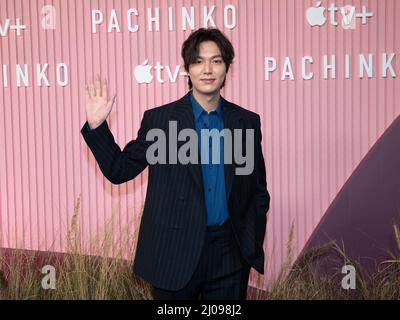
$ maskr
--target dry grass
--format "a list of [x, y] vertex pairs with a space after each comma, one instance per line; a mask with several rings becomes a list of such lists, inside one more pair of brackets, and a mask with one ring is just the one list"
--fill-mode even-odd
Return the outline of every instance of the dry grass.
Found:
[[[13, 250], [0, 252], [0, 299], [70, 299], [74, 300], [145, 299], [152, 299], [150, 286], [132, 273], [130, 264], [124, 258], [128, 251], [132, 257], [136, 242], [137, 234], [130, 238], [113, 239], [114, 219], [108, 224], [103, 236], [95, 239], [96, 246], [94, 255], [88, 255], [87, 252], [93, 252], [93, 248], [85, 248], [80, 235], [79, 222], [80, 201], [78, 197], [68, 234], [68, 249], [66, 254], [42, 254], [35, 252], [19, 251]], [[262, 300], [267, 299], [301, 299], [400, 299], [400, 229], [395, 225], [394, 231], [399, 251], [391, 254], [389, 259], [382, 263], [377, 273], [373, 275], [368, 274], [356, 261], [349, 261], [342, 247], [333, 242], [308, 251], [293, 265], [293, 253], [294, 227], [292, 223], [290, 230], [289, 240], [287, 246], [287, 258], [275, 282], [269, 286], [269, 292], [250, 288], [248, 292], [248, 299]], [[352, 264], [356, 269], [357, 273], [356, 290], [346, 290], [341, 287], [341, 281], [344, 276], [341, 272], [341, 267], [345, 264]], [[42, 288], [42, 280], [45, 275], [40, 272], [45, 265], [51, 265], [55, 267], [56, 273], [56, 288], [46, 290]], [[329, 256], [334, 252], [338, 263], [337, 273], [326, 275], [321, 271], [319, 263]], [[263, 288], [264, 280], [263, 276], [259, 275], [256, 282], [258, 287]], [[110, 259], [111, 253], [116, 258]], [[129, 234], [128, 230], [122, 234]]]
[[[80, 235], [81, 234], [78, 221], [80, 208], [80, 199], [78, 197], [68, 234], [68, 249], [66, 254], [53, 253], [49, 254], [35, 252], [12, 250], [0, 252], [0, 299], [53, 299], [86, 300], [131, 299], [152, 299], [149, 285], [132, 273], [130, 264], [123, 257], [129, 251], [132, 255], [136, 240], [136, 235], [130, 239], [113, 239], [111, 231], [115, 225], [113, 220], [109, 223], [103, 237], [95, 240], [96, 246], [90, 250], [96, 254], [87, 255], [88, 249], [83, 244]], [[55, 267], [56, 273], [56, 288], [44, 290], [42, 286], [42, 279], [47, 275], [40, 273], [44, 265], [51, 265]], [[113, 248], [118, 248], [113, 259], [108, 258]]]
[[[0, 290], [0, 299], [46, 299], [91, 300], [136, 299], [151, 299], [148, 285], [133, 275], [130, 267], [126, 261], [121, 260], [87, 256], [75, 254], [58, 255], [54, 254], [45, 256], [30, 252], [14, 251], [3, 256], [0, 263], [3, 271], [3, 279]], [[45, 264], [55, 266], [56, 274], [56, 288], [46, 290], [42, 288], [42, 280], [45, 275], [40, 272]]]
[[[391, 253], [392, 259], [382, 262], [376, 273], [371, 274], [362, 267], [359, 262], [349, 259], [343, 248], [345, 246], [339, 246], [336, 242], [331, 242], [319, 247], [314, 248], [303, 254], [292, 268], [289, 260], [285, 265], [277, 279], [271, 287], [267, 295], [267, 299], [286, 300], [342, 300], [346, 299], [359, 300], [400, 300], [400, 229], [396, 226], [394, 226], [396, 240], [398, 247], [396, 253]], [[342, 280], [346, 275], [341, 272], [344, 265], [350, 265], [354, 266], [356, 273], [356, 289], [342, 289]], [[326, 272], [322, 266], [328, 261], [335, 268], [334, 272]], [[291, 248], [290, 247], [293, 240], [289, 238], [288, 253], [288, 257], [290, 257]]]

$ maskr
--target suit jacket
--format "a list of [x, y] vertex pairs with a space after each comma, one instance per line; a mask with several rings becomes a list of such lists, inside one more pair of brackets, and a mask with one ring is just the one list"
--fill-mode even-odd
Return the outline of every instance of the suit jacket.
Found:
[[[115, 141], [106, 121], [97, 128], [89, 131], [85, 123], [81, 132], [105, 177], [114, 184], [121, 184], [134, 178], [149, 166], [147, 191], [133, 267], [134, 272], [156, 287], [168, 290], [179, 290], [188, 283], [199, 261], [206, 233], [207, 217], [202, 179], [201, 164], [155, 164], [149, 165], [146, 159], [146, 150], [154, 141], [146, 141], [146, 133], [153, 128], [160, 128], [166, 133], [167, 141], [169, 136], [169, 121], [177, 121], [178, 132], [186, 127], [195, 130], [194, 118], [189, 93], [179, 100], [144, 112], [137, 139], [129, 142], [122, 151]], [[254, 156], [254, 171], [249, 175], [235, 175], [235, 168], [241, 166], [236, 164], [232, 155], [233, 164], [225, 164], [224, 169], [229, 216], [232, 227], [243, 258], [260, 273], [264, 274], [264, 254], [263, 245], [266, 227], [266, 214], [269, 208], [270, 197], [267, 190], [265, 166], [261, 145], [260, 115], [229, 102], [221, 97], [224, 127], [230, 129], [255, 129]], [[246, 135], [242, 134], [242, 149], [245, 153]], [[177, 142], [179, 148], [184, 142]]]

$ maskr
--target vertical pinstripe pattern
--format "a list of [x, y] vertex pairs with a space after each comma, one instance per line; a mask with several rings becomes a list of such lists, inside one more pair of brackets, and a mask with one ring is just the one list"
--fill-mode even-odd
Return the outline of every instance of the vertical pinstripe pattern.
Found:
[[[170, 164], [168, 159], [165, 164], [149, 164], [149, 181], [133, 269], [139, 275], [156, 287], [167, 290], [180, 290], [187, 284], [196, 268], [203, 250], [206, 232], [207, 218], [200, 164]], [[266, 189], [265, 165], [261, 149], [260, 128], [260, 119], [258, 115], [230, 103], [222, 98], [222, 111], [224, 119], [224, 127], [231, 132], [238, 130], [254, 129], [254, 169], [250, 175], [235, 175], [235, 164], [224, 164], [227, 205], [230, 217], [230, 225], [244, 259], [260, 273], [264, 273], [264, 262], [263, 241], [265, 233], [266, 216], [269, 206], [269, 195]], [[161, 129], [166, 137], [166, 154], [169, 154], [170, 138], [170, 121], [176, 121], [178, 133], [185, 129], [195, 130], [193, 114], [188, 93], [177, 101], [145, 112], [137, 138], [128, 143], [123, 150], [117, 145], [106, 120], [94, 130], [88, 130], [87, 121], [80, 131], [91, 150], [104, 176], [114, 184], [120, 184], [133, 179], [147, 167], [147, 150], [153, 142], [146, 138], [149, 130], [154, 128]], [[242, 144], [243, 150], [247, 150], [246, 139], [243, 134]], [[228, 262], [227, 270], [238, 267]], [[230, 148], [232, 160], [234, 147]], [[185, 143], [181, 141], [178, 148]]]
[[239, 249], [235, 244], [235, 240], [228, 221], [225, 225], [217, 227], [208, 227], [206, 234], [204, 246], [199, 263], [194, 272], [189, 282], [183, 289], [176, 291], [170, 291], [157, 288], [153, 288], [153, 295], [156, 300], [198, 300], [199, 296], [204, 300], [237, 300], [246, 298], [247, 286], [250, 267], [246, 264], [240, 256]]
[[[146, 171], [128, 184], [113, 186], [104, 178], [78, 132], [85, 120], [83, 88], [97, 72], [108, 78], [111, 92], [117, 92], [117, 102], [110, 118], [110, 127], [121, 147], [136, 136], [144, 110], [178, 99], [188, 90], [184, 77], [179, 77], [176, 83], [154, 81], [147, 85], [138, 85], [133, 76], [133, 68], [147, 59], [153, 65], [158, 61], [173, 68], [181, 64], [180, 45], [190, 32], [181, 30], [181, 7], [195, 6], [196, 27], [201, 25], [203, 6], [216, 5], [214, 20], [232, 41], [237, 53], [222, 96], [262, 115], [263, 143], [269, 187], [272, 197], [266, 241], [268, 278], [276, 275], [285, 259], [290, 226], [294, 222], [294, 254], [299, 252], [331, 202], [357, 165], [385, 130], [399, 114], [400, 78], [381, 78], [381, 57], [384, 52], [398, 54], [392, 63], [397, 75], [400, 71], [398, 60], [400, 49], [399, 27], [400, 5], [397, 0], [332, 0], [338, 6], [346, 4], [366, 5], [375, 15], [362, 27], [358, 18], [356, 30], [344, 30], [326, 23], [323, 27], [309, 27], [304, 12], [317, 1], [307, 0], [208, 0], [126, 1], [84, 0], [51, 1], [57, 11], [56, 30], [42, 30], [41, 9], [46, 1], [0, 0], [0, 22], [3, 26], [7, 17], [13, 25], [18, 17], [29, 27], [19, 36], [11, 29], [6, 37], [0, 37], [0, 195], [0, 246], [62, 251], [66, 249], [66, 237], [76, 199], [81, 195], [81, 222], [83, 239], [87, 242], [104, 228], [105, 223], [114, 215], [118, 221], [113, 231], [119, 236], [138, 213], [144, 202], [148, 177]], [[368, 59], [368, 52], [374, 55], [374, 75], [372, 79], [358, 77], [358, 54], [364, 54]], [[322, 80], [322, 60], [325, 55], [336, 55], [337, 80]], [[232, 4], [237, 8], [237, 28], [223, 29], [223, 5]], [[148, 7], [160, 9], [160, 32], [147, 32], [147, 11]], [[51, 86], [36, 86], [36, 78], [32, 76], [37, 63], [49, 63], [47, 75]], [[69, 83], [66, 87], [56, 86], [56, 63], [66, 63], [69, 67]], [[29, 73], [29, 86], [16, 87], [15, 64], [27, 65]], [[306, 81], [301, 78], [301, 57], [311, 55], [315, 62], [307, 67], [314, 72], [314, 80]], [[137, 8], [140, 15], [132, 18], [140, 27], [137, 33], [128, 33], [125, 19], [127, 8]], [[271, 56], [277, 60], [278, 68], [269, 81], [264, 80], [264, 56]], [[95, 34], [91, 33], [91, 9], [101, 9], [104, 13], [104, 22]], [[280, 81], [285, 56], [291, 57], [295, 80]], [[121, 32], [106, 32], [112, 7], [118, 14]], [[350, 54], [351, 79], [344, 79], [344, 54]], [[174, 15], [174, 30], [169, 32], [167, 12], [170, 6]], [[7, 65], [9, 74], [7, 87], [3, 77], [3, 65]], [[128, 233], [134, 234], [135, 224]], [[325, 7], [331, 2], [323, 1]]]

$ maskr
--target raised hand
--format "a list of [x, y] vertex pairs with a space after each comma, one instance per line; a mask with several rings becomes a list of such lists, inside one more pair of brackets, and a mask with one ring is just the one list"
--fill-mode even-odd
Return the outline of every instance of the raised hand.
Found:
[[94, 129], [101, 125], [106, 119], [110, 113], [115, 102], [116, 94], [114, 94], [110, 99], [108, 93], [108, 88], [107, 79], [102, 81], [98, 74], [94, 82], [85, 88], [86, 102], [86, 114], [88, 123], [90, 128]]

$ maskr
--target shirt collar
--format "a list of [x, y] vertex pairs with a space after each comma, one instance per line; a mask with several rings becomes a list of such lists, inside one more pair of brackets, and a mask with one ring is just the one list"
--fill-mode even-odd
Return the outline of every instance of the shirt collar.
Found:
[[[196, 122], [204, 111], [205, 114], [208, 114], [205, 110], [195, 98], [192, 91], [190, 91], [190, 98], [193, 110], [194, 117]], [[217, 109], [215, 110], [220, 117], [222, 117], [222, 100], [220, 96], [218, 103]]]

